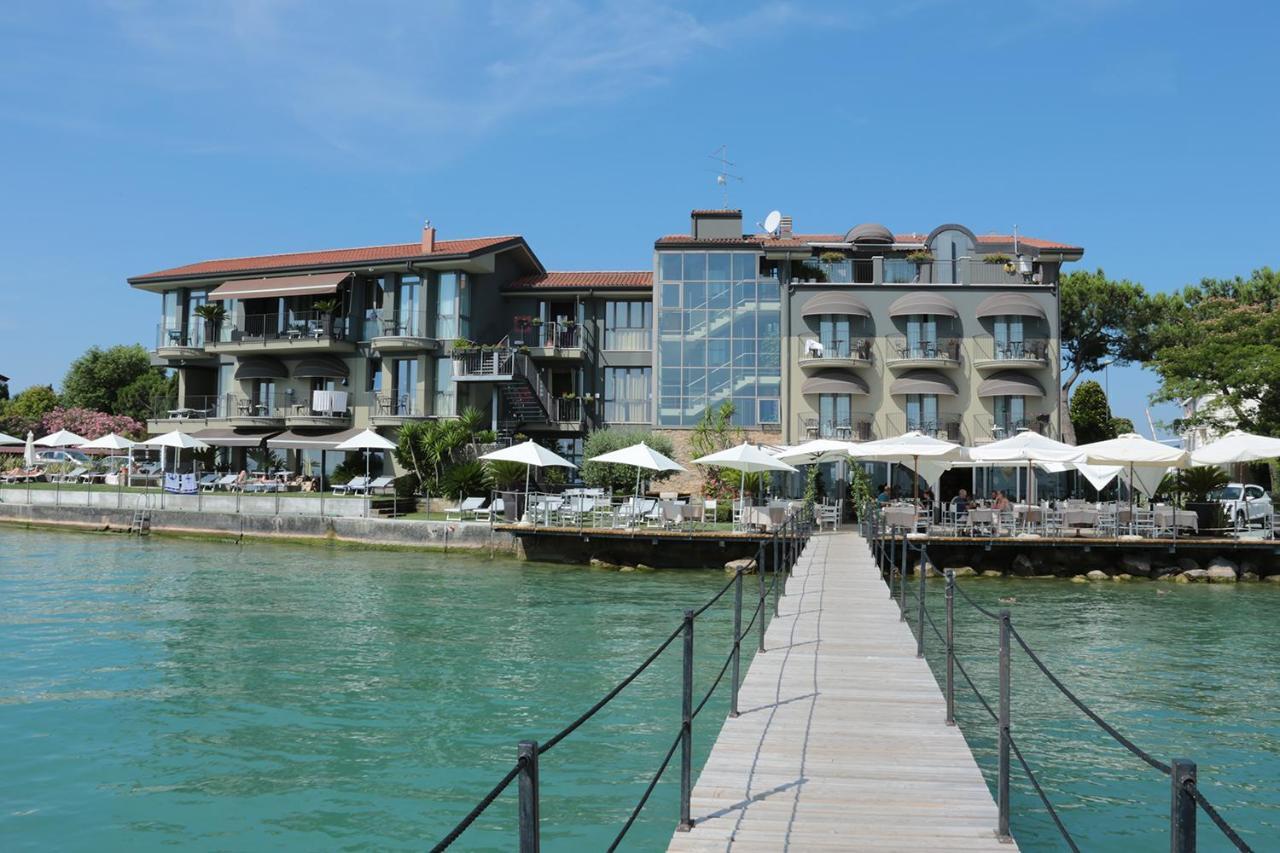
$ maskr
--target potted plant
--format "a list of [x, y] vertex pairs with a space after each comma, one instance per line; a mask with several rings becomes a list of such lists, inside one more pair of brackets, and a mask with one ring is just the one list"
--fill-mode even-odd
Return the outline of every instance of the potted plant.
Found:
[[1224, 528], [1226, 524], [1222, 505], [1217, 501], [1210, 500], [1210, 494], [1226, 485], [1229, 481], [1227, 474], [1221, 469], [1215, 466], [1196, 466], [1185, 469], [1177, 475], [1177, 489], [1186, 496], [1185, 506], [1188, 510], [1196, 512], [1199, 526], [1200, 531]]
[[312, 308], [321, 315], [321, 327], [325, 336], [333, 337], [333, 324], [334, 316], [340, 308], [340, 303], [338, 299], [334, 297], [329, 297], [322, 299], [314, 300]]
[[195, 312], [205, 323], [205, 341], [212, 341], [217, 340], [221, 324], [226, 315], [225, 307], [219, 300], [205, 303], [196, 307]]
[[838, 251], [825, 251], [820, 254], [819, 258], [822, 263], [831, 264], [839, 263], [845, 260], [845, 255]]

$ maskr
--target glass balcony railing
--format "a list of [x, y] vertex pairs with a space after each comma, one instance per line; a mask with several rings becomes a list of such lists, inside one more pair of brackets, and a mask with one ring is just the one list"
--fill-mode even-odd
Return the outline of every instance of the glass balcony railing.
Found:
[[346, 319], [315, 311], [292, 311], [283, 313], [250, 314], [237, 318], [224, 320], [220, 326], [219, 343], [240, 343], [311, 339], [316, 340], [341, 340], [346, 338]]
[[977, 359], [992, 361], [1030, 361], [1048, 363], [1049, 340], [1045, 338], [1025, 338], [1017, 340], [996, 340], [992, 335], [978, 335], [973, 340]]
[[825, 341], [813, 339], [806, 341], [800, 357], [801, 361], [840, 359], [854, 359], [868, 361], [872, 359], [874, 339], [870, 338], [854, 338], [849, 340], [831, 339]]

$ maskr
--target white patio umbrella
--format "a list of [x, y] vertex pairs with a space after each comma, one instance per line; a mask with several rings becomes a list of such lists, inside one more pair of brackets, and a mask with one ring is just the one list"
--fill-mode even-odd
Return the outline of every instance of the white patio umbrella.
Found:
[[138, 444], [149, 447], [170, 448], [174, 450], [174, 469], [176, 473], [180, 457], [180, 453], [182, 449], [197, 450], [204, 450], [210, 446], [206, 443], [178, 429], [158, 436], [152, 437], [145, 441]]
[[[913, 501], [918, 499], [918, 475], [921, 458], [944, 464], [963, 459], [965, 455], [965, 449], [957, 444], [930, 436], [918, 431], [912, 431], [896, 437], [858, 444], [849, 454], [854, 458], [911, 464], [913, 473]], [[930, 470], [940, 475], [940, 470], [946, 470], [939, 465], [930, 466]]]
[[793, 473], [798, 473], [797, 469], [787, 463], [776, 458], [757, 446], [745, 442], [738, 446], [710, 454], [693, 460], [694, 463], [728, 468], [742, 472], [739, 496], [739, 505], [741, 507], [745, 490], [745, 474], [754, 473], [768, 471], [783, 471]]
[[24, 443], [22, 439], [18, 438], [2, 433], [0, 433], [0, 445], [19, 445]]
[[334, 449], [338, 451], [365, 451], [366, 467], [366, 480], [369, 480], [370, 466], [370, 455], [367, 451], [376, 450], [390, 451], [395, 449], [397, 445], [385, 437], [370, 429], [365, 429], [360, 433], [336, 445]]
[[56, 432], [38, 439], [34, 443], [38, 446], [55, 448], [78, 447], [86, 443], [87, 439], [80, 436], [65, 429], [61, 429]]
[[[1280, 457], [1280, 438], [1257, 435], [1238, 430], [1232, 430], [1217, 440], [1192, 453], [1190, 462], [1194, 465], [1225, 465], [1258, 461]], [[1244, 493], [1246, 519], [1251, 519], [1247, 489]]]
[[593, 457], [589, 461], [630, 466], [636, 468], [635, 498], [639, 498], [639, 488], [642, 470], [648, 470], [657, 472], [668, 471], [685, 471], [686, 469], [670, 458], [648, 446], [643, 442]]
[[832, 461], [847, 461], [851, 450], [857, 446], [854, 442], [820, 438], [791, 447], [784, 447], [774, 454], [775, 458], [793, 465], [804, 465]]
[[137, 443], [119, 434], [113, 432], [87, 442], [79, 447], [83, 450], [95, 449], [100, 450], [129, 450]]
[[35, 460], [34, 439], [34, 435], [32, 431], [28, 431], [25, 443], [24, 456], [24, 463], [27, 468], [33, 467]]
[[1034, 501], [1032, 470], [1033, 464], [1075, 462], [1081, 458], [1079, 448], [1054, 440], [1029, 429], [1004, 439], [968, 449], [967, 456], [975, 463], [988, 465], [998, 463], [1025, 462], [1027, 477], [1027, 503]]
[[577, 466], [562, 457], [531, 440], [482, 455], [477, 458], [494, 461], [510, 461], [526, 464], [525, 504], [528, 502], [530, 472], [532, 467], [559, 467], [576, 468]]
[[[1116, 438], [1078, 446], [1082, 457], [1079, 461], [1092, 465], [1118, 465], [1128, 469], [1130, 486], [1129, 503], [1132, 511], [1134, 474], [1135, 469], [1156, 469], [1162, 472], [1170, 468], [1182, 468], [1187, 466], [1190, 456], [1186, 451], [1144, 438], [1136, 433], [1125, 433]], [[1144, 491], [1148, 491], [1144, 483]]]

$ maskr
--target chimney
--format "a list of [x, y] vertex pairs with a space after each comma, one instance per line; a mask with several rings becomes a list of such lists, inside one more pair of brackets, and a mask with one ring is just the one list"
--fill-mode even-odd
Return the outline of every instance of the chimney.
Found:
[[691, 212], [691, 236], [697, 239], [742, 239], [742, 212], [738, 209], [717, 209], [715, 210], [695, 210]]
[[424, 224], [422, 235], [421, 246], [423, 254], [429, 254], [433, 252], [435, 247], [436, 230], [431, 224], [429, 219]]
[[778, 232], [778, 236], [784, 238], [791, 238], [793, 231], [793, 220], [791, 216], [785, 215], [781, 217]]

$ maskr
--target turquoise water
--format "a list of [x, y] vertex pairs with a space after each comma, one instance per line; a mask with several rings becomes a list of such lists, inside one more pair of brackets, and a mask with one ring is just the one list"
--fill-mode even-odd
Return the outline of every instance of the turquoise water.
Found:
[[[989, 609], [1009, 608], [1016, 629], [1065, 685], [1128, 738], [1159, 759], [1187, 758], [1197, 762], [1201, 791], [1256, 850], [1280, 850], [1280, 608], [1280, 588], [1270, 584], [1186, 585], [1152, 582], [1076, 584], [1060, 580], [961, 580], [965, 591]], [[1011, 700], [1013, 735], [1073, 837], [1084, 851], [1168, 851], [1169, 779], [1131, 755], [1085, 717], [1045, 679], [1014, 642]], [[957, 600], [956, 653], [994, 708], [997, 698], [998, 627]], [[1023, 851], [1067, 849], [1032, 789], [1025, 783], [1015, 757], [1013, 764], [1012, 829]], [[957, 718], [994, 790], [995, 726], [957, 674]], [[1234, 850], [1202, 812], [1197, 822], [1201, 851]], [[929, 583], [929, 610], [940, 627], [945, 624], [944, 584], [939, 580]], [[926, 653], [941, 685], [945, 655], [930, 631]]]
[[[176, 846], [189, 850], [425, 849], [446, 832], [511, 767], [520, 738], [544, 739], [577, 716], [628, 672], [678, 624], [682, 608], [700, 605], [726, 582], [722, 572], [682, 571], [624, 574], [468, 556], [263, 545], [229, 545], [0, 529], [0, 803], [0, 838], [5, 849], [142, 850]], [[625, 819], [675, 735], [679, 720], [679, 643], [601, 714], [541, 759], [545, 849], [603, 849]], [[628, 838], [627, 849], [662, 849], [677, 820], [674, 765]], [[698, 698], [720, 668], [731, 632], [729, 596], [697, 623]], [[515, 806], [514, 786], [465, 834], [459, 850], [512, 850]], [[700, 767], [728, 707], [722, 692], [695, 723], [696, 768]]]

